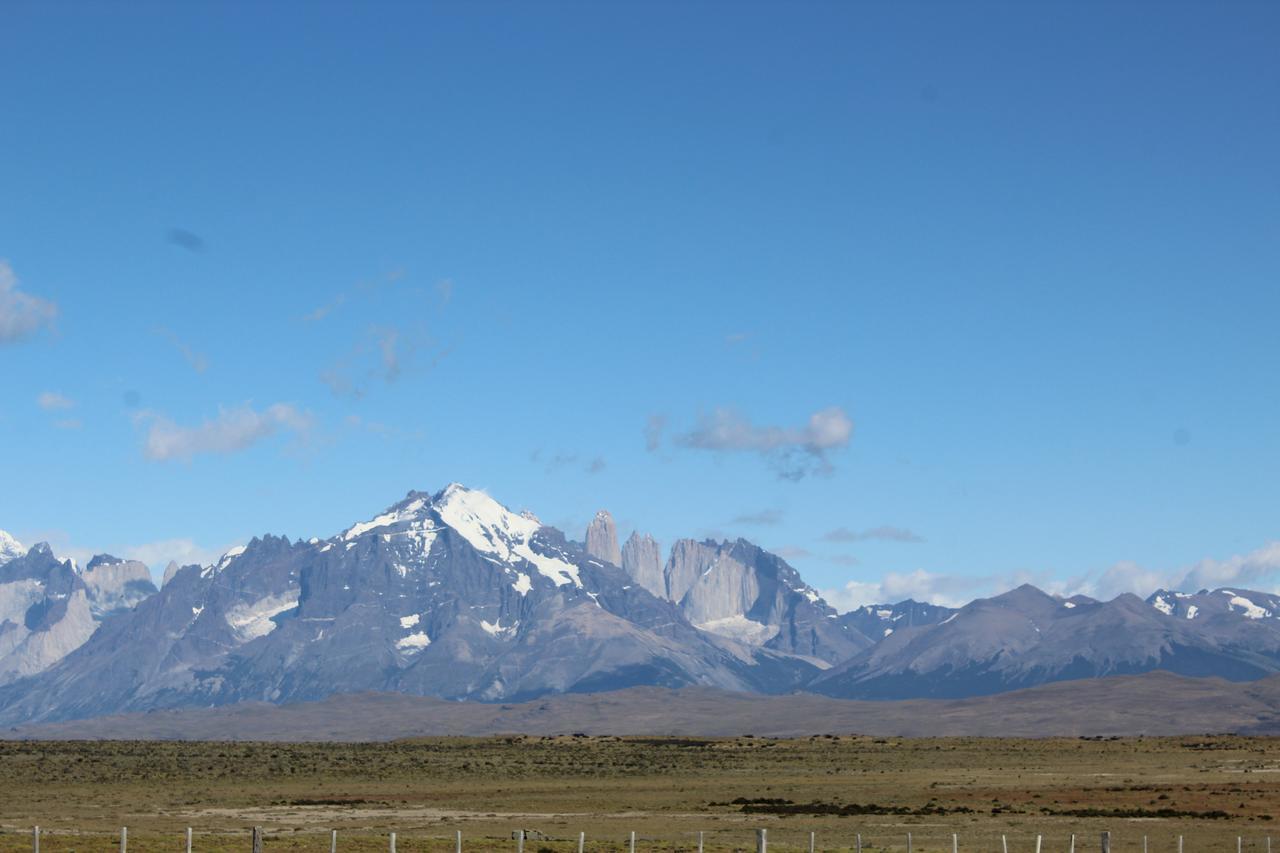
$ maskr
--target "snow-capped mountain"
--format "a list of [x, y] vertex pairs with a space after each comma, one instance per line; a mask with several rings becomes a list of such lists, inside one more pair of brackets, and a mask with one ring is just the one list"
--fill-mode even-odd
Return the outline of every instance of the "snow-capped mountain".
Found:
[[23, 556], [26, 552], [26, 550], [19, 541], [4, 530], [0, 530], [0, 567], [11, 560]]
[[696, 629], [672, 606], [632, 582], [619, 567], [591, 557], [530, 514], [511, 512], [487, 495], [455, 484], [434, 495], [414, 492], [382, 514], [323, 541], [295, 542], [272, 536], [256, 539], [205, 568], [190, 566], [175, 571], [161, 589], [125, 617], [107, 621], [93, 639], [39, 677], [0, 691], [0, 717], [7, 720], [73, 718], [112, 712], [243, 700], [292, 701], [362, 690], [388, 690], [453, 698], [506, 699], [649, 684], [673, 686], [698, 684], [740, 690], [790, 689], [817, 671], [813, 664], [793, 654], [752, 647]]
[[557, 693], [592, 692], [635, 686], [705, 686], [758, 693], [819, 692], [838, 697], [878, 699], [975, 696], [1062, 680], [1160, 670], [1249, 681], [1280, 671], [1280, 597], [1237, 588], [1191, 593], [1159, 591], [1145, 601], [1129, 594], [1104, 603], [1082, 595], [1064, 599], [1027, 586], [954, 609], [909, 600], [838, 613], [785, 561], [747, 541], [676, 540], [666, 555], [655, 538], [635, 531], [620, 547], [613, 517], [601, 510], [579, 544], [525, 512], [513, 512], [483, 492], [453, 484], [435, 494], [413, 492], [380, 514], [320, 541], [264, 535], [204, 566], [169, 566], [157, 592], [145, 566], [100, 554], [82, 570], [41, 543], [25, 552], [7, 536], [0, 544], [21, 555], [0, 563], [0, 723], [74, 719], [123, 712], [227, 704], [245, 700], [292, 702], [360, 691], [391, 691], [453, 699], [513, 701]]

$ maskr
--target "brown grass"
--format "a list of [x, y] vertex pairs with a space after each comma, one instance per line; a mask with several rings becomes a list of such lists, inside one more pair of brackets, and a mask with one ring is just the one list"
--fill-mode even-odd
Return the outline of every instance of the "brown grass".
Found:
[[919, 853], [949, 851], [954, 831], [963, 850], [999, 851], [1001, 834], [1008, 836], [1010, 853], [1032, 853], [1036, 834], [1044, 835], [1043, 853], [1064, 853], [1074, 832], [1079, 853], [1097, 850], [1100, 831], [1110, 830], [1116, 853], [1137, 853], [1147, 835], [1150, 853], [1176, 850], [1176, 836], [1185, 835], [1187, 852], [1234, 851], [1237, 834], [1251, 853], [1262, 853], [1280, 797], [1280, 739], [1228, 737], [1137, 738], [1108, 740], [914, 739], [823, 736], [790, 740], [573, 737], [446, 738], [376, 744], [288, 744], [139, 742], [0, 742], [0, 853], [31, 850], [30, 826], [42, 826], [42, 853], [117, 851], [119, 826], [130, 827], [129, 851], [182, 851], [184, 827], [194, 826], [196, 851], [248, 850], [251, 826], [265, 827], [265, 853], [328, 850], [328, 831], [338, 829], [340, 851], [386, 851], [388, 831], [398, 832], [398, 853], [452, 850], [453, 832], [462, 830], [467, 850], [516, 849], [509, 833], [521, 827], [540, 831], [551, 839], [526, 841], [526, 853], [574, 851], [578, 831], [586, 831], [589, 850], [623, 850], [628, 831], [636, 831], [641, 851], [692, 849], [701, 830], [708, 850], [754, 849], [754, 829], [768, 828], [772, 850], [805, 850], [812, 830], [820, 850], [849, 850], [860, 832], [866, 849], [905, 851], [908, 831]]

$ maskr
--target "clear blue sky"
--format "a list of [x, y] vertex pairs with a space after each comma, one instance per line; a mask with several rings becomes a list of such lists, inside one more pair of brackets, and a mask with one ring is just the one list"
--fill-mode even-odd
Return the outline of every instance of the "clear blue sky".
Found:
[[1126, 561], [1168, 576], [1208, 558], [1254, 566], [1239, 577], [1275, 587], [1258, 551], [1280, 537], [1280, 60], [1280, 6], [1273, 3], [1013, 4], [67, 4], [5, 2], [0, 12], [0, 528], [75, 550], [207, 553], [263, 532], [324, 537], [418, 489], [461, 481], [577, 534], [597, 507], [659, 536], [742, 535], [783, 552], [822, 589], [920, 571], [923, 586], [961, 592], [1023, 573], [1068, 585]]

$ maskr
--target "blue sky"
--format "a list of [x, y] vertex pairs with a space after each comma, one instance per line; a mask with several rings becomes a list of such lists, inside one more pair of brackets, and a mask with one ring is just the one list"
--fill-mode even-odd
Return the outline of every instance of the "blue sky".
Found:
[[1207, 578], [1275, 589], [1280, 433], [1276, 320], [1280, 310], [1280, 8], [1273, 4], [62, 4], [9, 2], [0, 13], [0, 528], [73, 554], [101, 551], [193, 560], [262, 532], [324, 537], [418, 489], [462, 481], [577, 535], [597, 507], [660, 537], [743, 535], [779, 551], [841, 603], [906, 593], [955, 600], [1018, 579], [1102, 594]]

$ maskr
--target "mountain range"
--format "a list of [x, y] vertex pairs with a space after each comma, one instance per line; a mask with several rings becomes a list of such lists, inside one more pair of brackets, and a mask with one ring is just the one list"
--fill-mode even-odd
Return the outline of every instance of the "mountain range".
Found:
[[635, 688], [702, 688], [739, 694], [819, 693], [837, 699], [962, 699], [1080, 679], [1161, 671], [1246, 682], [1280, 672], [1280, 598], [1247, 590], [1158, 591], [1146, 600], [1127, 594], [1110, 601], [1052, 596], [1029, 585], [955, 609], [907, 600], [838, 613], [785, 560], [747, 541], [676, 540], [665, 552], [653, 537], [638, 531], [621, 543], [611, 514], [598, 512], [579, 544], [527, 512], [513, 512], [483, 492], [454, 484], [436, 493], [412, 492], [384, 512], [321, 541], [262, 535], [208, 565], [170, 566], [158, 591], [144, 565], [100, 554], [83, 567], [57, 558], [44, 542], [27, 550], [0, 533], [0, 721], [9, 726], [253, 702], [296, 703], [369, 692], [505, 703]]

